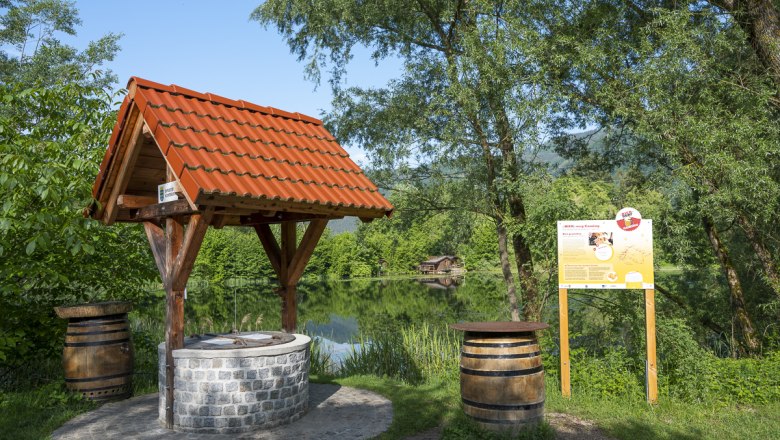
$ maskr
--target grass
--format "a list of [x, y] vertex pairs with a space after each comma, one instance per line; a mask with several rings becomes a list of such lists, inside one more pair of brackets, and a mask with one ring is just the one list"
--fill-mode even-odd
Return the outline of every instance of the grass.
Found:
[[342, 378], [336, 378], [324, 376], [312, 376], [310, 380], [315, 383], [328, 383], [370, 390], [387, 397], [393, 404], [393, 420], [389, 429], [377, 438], [383, 440], [399, 440], [414, 434], [429, 430], [444, 425], [442, 438], [446, 440], [469, 440], [473, 439], [496, 440], [508, 438], [514, 438], [522, 440], [550, 440], [554, 438], [554, 434], [550, 426], [545, 423], [512, 437], [499, 435], [484, 431], [466, 417], [461, 408], [458, 381], [433, 379], [419, 385], [413, 385], [386, 377], [379, 377], [371, 375], [358, 375]]
[[83, 400], [67, 392], [64, 385], [64, 381], [50, 383], [31, 391], [5, 392], [0, 393], [0, 438], [19, 440], [28, 440], [47, 438], [57, 428], [70, 419], [77, 415], [95, 408], [96, 404]]
[[738, 438], [742, 440], [777, 438], [780, 431], [780, 403], [776, 402], [764, 405], [732, 405], [709, 403], [694, 403], [682, 402], [662, 397], [656, 406], [648, 405], [644, 400], [644, 396], [624, 396], [610, 397], [594, 396], [573, 390], [571, 399], [563, 398], [560, 393], [557, 380], [547, 380], [546, 412], [562, 412], [595, 422], [608, 435], [618, 439], [640, 440], [671, 439], [689, 440]]

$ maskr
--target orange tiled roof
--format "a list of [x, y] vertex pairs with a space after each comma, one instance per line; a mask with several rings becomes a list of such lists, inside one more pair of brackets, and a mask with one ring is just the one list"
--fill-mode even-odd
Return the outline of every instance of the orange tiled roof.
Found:
[[373, 216], [390, 215], [393, 208], [318, 119], [297, 113], [292, 113], [243, 101], [237, 101], [207, 93], [201, 93], [174, 85], [167, 86], [139, 78], [132, 77], [127, 89], [136, 88], [124, 101], [92, 194], [98, 198], [114, 152], [119, 142], [131, 105], [137, 107], [167, 162], [179, 179], [183, 189], [194, 203], [209, 195], [229, 195], [269, 201], [277, 200], [334, 207], [346, 207], [372, 211]]

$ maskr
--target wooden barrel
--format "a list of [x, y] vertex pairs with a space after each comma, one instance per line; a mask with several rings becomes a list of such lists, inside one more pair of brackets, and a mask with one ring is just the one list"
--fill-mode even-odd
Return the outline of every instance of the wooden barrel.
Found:
[[127, 313], [133, 307], [128, 303], [101, 303], [82, 306], [56, 308], [58, 316], [69, 319], [63, 352], [63, 366], [66, 385], [72, 391], [81, 393], [87, 399], [100, 401], [124, 399], [131, 396], [134, 355]]
[[545, 394], [543, 369], [538, 342], [533, 332], [496, 333], [470, 332], [466, 331], [460, 363], [461, 395], [465, 413], [487, 429], [496, 430], [506, 430], [526, 424], [539, 422], [543, 419]]

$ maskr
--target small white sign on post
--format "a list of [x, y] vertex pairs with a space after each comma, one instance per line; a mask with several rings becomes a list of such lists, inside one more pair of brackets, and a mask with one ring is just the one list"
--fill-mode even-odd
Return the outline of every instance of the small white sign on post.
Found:
[[178, 183], [174, 181], [175, 182], [166, 182], [168, 183], [158, 185], [158, 203], [164, 203], [178, 200], [177, 192], [180, 191]]

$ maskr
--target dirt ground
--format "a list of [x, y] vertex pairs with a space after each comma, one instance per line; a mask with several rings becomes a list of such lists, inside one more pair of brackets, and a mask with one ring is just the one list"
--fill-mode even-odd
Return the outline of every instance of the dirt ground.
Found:
[[[608, 437], [596, 427], [594, 423], [579, 418], [568, 414], [560, 413], [548, 413], [544, 415], [547, 421], [555, 431], [557, 440], [615, 440], [611, 437]], [[442, 427], [439, 427], [408, 437], [404, 440], [440, 440], [442, 433]]]
[[568, 414], [560, 413], [546, 413], [545, 418], [555, 431], [557, 440], [615, 440], [611, 437], [608, 437], [596, 427], [594, 423]]

